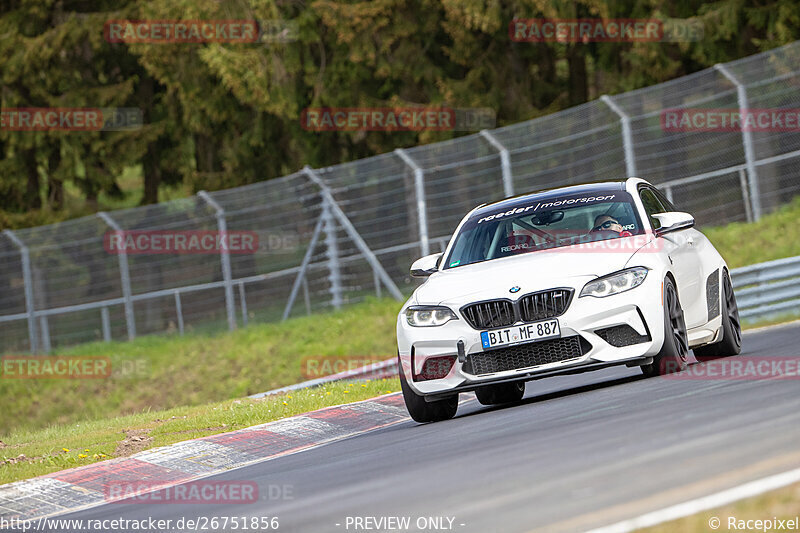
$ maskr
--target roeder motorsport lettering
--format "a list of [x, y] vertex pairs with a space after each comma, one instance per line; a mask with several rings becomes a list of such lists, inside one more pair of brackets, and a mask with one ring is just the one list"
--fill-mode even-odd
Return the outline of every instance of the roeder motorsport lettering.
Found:
[[484, 217], [478, 220], [478, 224], [487, 221], [507, 216], [524, 213], [532, 209], [534, 212], [541, 208], [542, 209], [556, 207], [567, 206], [579, 204], [584, 204], [609, 201], [615, 199], [615, 194], [602, 196], [591, 196], [580, 198], [573, 198], [558, 200], [550, 202], [539, 203], [521, 208], [517, 208], [504, 212], [498, 213]]

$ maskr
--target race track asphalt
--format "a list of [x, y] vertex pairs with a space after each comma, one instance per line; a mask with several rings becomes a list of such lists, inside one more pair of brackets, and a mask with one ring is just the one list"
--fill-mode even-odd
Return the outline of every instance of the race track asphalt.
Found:
[[[478, 404], [473, 395], [466, 395], [455, 419], [423, 426], [410, 421], [342, 441], [215, 476], [213, 480], [253, 480], [267, 498], [253, 504], [225, 505], [152, 505], [108, 504], [61, 518], [153, 518], [278, 516], [281, 532], [388, 531], [392, 529], [354, 529], [346, 517], [411, 517], [410, 531], [444, 531], [448, 529], [417, 529], [419, 517], [450, 517], [456, 532], [584, 531], [725, 489], [754, 479], [800, 466], [800, 381], [741, 380], [737, 381], [643, 378], [638, 369], [617, 368], [574, 376], [552, 378], [529, 383], [523, 403], [491, 409]], [[745, 333], [743, 355], [765, 357], [800, 355], [800, 324]], [[290, 497], [277, 497], [275, 487], [290, 487]]]

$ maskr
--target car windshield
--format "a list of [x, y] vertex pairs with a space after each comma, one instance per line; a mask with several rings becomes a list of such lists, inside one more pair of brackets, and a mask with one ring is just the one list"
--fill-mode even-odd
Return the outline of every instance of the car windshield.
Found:
[[473, 216], [464, 224], [456, 237], [444, 267], [448, 269], [504, 257], [590, 242], [619, 238], [644, 233], [630, 194], [620, 191], [543, 198], [538, 200], [534, 197], [527, 202], [498, 208], [495, 212], [482, 212]]

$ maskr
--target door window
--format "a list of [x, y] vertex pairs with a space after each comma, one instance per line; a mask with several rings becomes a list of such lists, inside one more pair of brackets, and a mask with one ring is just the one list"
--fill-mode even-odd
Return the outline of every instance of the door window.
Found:
[[640, 196], [646, 213], [654, 230], [660, 228], [660, 221], [652, 215], [665, 212], [666, 210], [652, 190], [648, 188], [642, 188], [640, 191]]

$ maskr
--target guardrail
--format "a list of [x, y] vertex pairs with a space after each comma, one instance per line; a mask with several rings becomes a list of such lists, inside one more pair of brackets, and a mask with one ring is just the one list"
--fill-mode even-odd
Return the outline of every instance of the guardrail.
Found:
[[785, 313], [800, 312], [800, 256], [756, 264], [731, 270], [731, 274], [741, 318], [746, 319], [758, 319]]
[[395, 356], [386, 360], [374, 363], [355, 369], [349, 370], [335, 374], [314, 379], [277, 389], [251, 395], [249, 398], [260, 398], [276, 394], [280, 394], [339, 381], [350, 380], [367, 380], [396, 377], [398, 373], [398, 360]]

